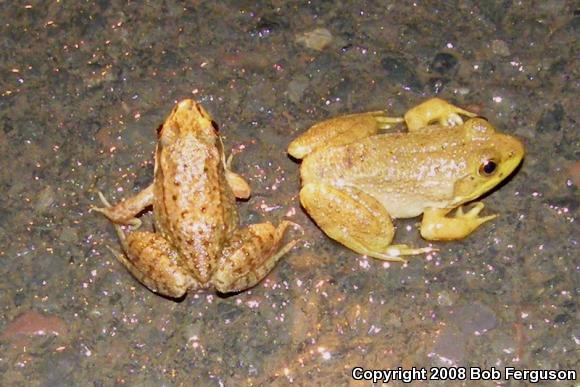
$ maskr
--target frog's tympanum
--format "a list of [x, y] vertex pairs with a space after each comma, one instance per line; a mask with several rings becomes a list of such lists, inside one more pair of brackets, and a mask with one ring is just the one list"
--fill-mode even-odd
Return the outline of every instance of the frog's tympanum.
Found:
[[[101, 194], [101, 199], [106, 207], [93, 209], [102, 213], [114, 223], [125, 254], [116, 253], [117, 257], [137, 279], [151, 290], [170, 297], [179, 297], [189, 290], [212, 287], [221, 292], [234, 292], [252, 287], [268, 274], [282, 255], [292, 248], [294, 240], [281, 248], [281, 241], [290, 222], [284, 221], [277, 228], [268, 222], [239, 229], [235, 198], [247, 198], [250, 193], [249, 186], [240, 176], [230, 171], [224, 157], [223, 147], [215, 124], [207, 112], [193, 100], [184, 100], [176, 106], [160, 129], [155, 158], [154, 182], [138, 194], [114, 206], [110, 206]], [[141, 223], [135, 216], [145, 208], [152, 205], [156, 232], [133, 231], [126, 235], [118, 224], [130, 224], [137, 226]]]
[[[468, 211], [464, 211], [462, 205], [479, 197], [500, 183], [518, 166], [524, 155], [523, 144], [514, 137], [500, 133], [486, 120], [439, 99], [431, 99], [409, 110], [402, 119], [387, 117], [383, 111], [349, 115], [330, 119], [316, 124], [290, 144], [288, 151], [291, 156], [303, 160], [300, 171], [303, 186], [300, 192], [300, 203], [326, 234], [358, 253], [385, 260], [404, 261], [403, 256], [430, 252], [431, 248], [412, 248], [406, 245], [391, 245], [394, 230], [391, 218], [408, 218], [423, 215], [420, 232], [423, 238], [430, 240], [453, 240], [463, 238], [497, 215], [478, 216], [484, 207], [483, 202], [476, 202]], [[400, 122], [405, 122], [409, 132], [387, 134], [378, 132]]]

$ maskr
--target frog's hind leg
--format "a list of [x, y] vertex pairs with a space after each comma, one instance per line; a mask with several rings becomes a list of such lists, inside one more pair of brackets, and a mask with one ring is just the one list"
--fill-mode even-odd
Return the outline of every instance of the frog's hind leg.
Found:
[[418, 132], [429, 125], [436, 124], [443, 126], [453, 126], [460, 125], [464, 122], [460, 115], [463, 115], [471, 118], [477, 116], [474, 113], [467, 111], [438, 98], [432, 98], [422, 103], [407, 111], [407, 112], [404, 116], [409, 132]]
[[177, 251], [161, 235], [150, 232], [132, 232], [125, 236], [120, 226], [114, 225], [126, 255], [113, 249], [109, 248], [115, 256], [131, 273], [136, 279], [152, 291], [170, 297], [179, 298], [189, 289], [200, 287], [196, 280], [180, 265]]
[[350, 187], [342, 190], [329, 185], [313, 183], [304, 185], [300, 193], [300, 200], [306, 210], [324, 232], [332, 238], [358, 253], [379, 259], [389, 261], [406, 262], [401, 256], [423, 254], [434, 250], [430, 248], [411, 248], [406, 245], [391, 245], [394, 234], [394, 228], [389, 214], [383, 206], [374, 198], [355, 188]]
[[284, 221], [276, 227], [269, 223], [254, 224], [242, 229], [237, 230], [235, 234], [223, 251], [221, 259], [217, 269], [212, 278], [212, 283], [219, 292], [225, 293], [241, 291], [253, 287], [265, 277], [273, 268], [281, 257], [293, 248], [298, 240], [293, 240], [281, 247], [280, 246], [286, 230], [291, 225], [298, 226], [288, 221]]
[[[112, 253], [131, 273], [134, 277], [152, 291], [170, 297], [181, 297], [188, 289], [197, 288], [195, 279], [182, 269], [178, 263], [177, 253], [167, 241], [159, 235], [151, 232], [131, 232], [127, 236], [118, 223], [113, 223], [117, 235], [126, 254], [107, 246]], [[99, 192], [100, 197], [106, 207], [97, 211], [108, 214], [102, 210], [113, 209], [104, 196]]]
[[383, 110], [363, 113], [347, 115], [332, 118], [315, 124], [299, 137], [292, 141], [288, 148], [288, 152], [293, 158], [302, 159], [307, 155], [318, 149], [329, 147], [345, 145], [370, 136], [377, 134], [379, 130], [389, 128], [395, 124], [403, 122], [402, 117], [388, 117]]
[[105, 207], [91, 207], [90, 210], [102, 213], [111, 221], [118, 224], [128, 224], [138, 228], [141, 224], [141, 221], [134, 217], [147, 207], [153, 205], [153, 183], [146, 188], [137, 194], [114, 206], [110, 205], [108, 201], [100, 191], [98, 193], [100, 199]]

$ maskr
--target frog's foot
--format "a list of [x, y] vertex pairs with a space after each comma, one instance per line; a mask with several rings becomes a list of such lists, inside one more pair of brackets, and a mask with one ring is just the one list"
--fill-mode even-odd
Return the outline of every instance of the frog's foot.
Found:
[[288, 148], [288, 152], [293, 158], [301, 159], [316, 150], [328, 147], [334, 147], [348, 144], [373, 135], [378, 133], [379, 130], [388, 128], [395, 124], [403, 122], [403, 119], [399, 117], [388, 117], [383, 110], [335, 117], [318, 123], [309, 128], [306, 132], [291, 142]]
[[92, 206], [89, 210], [101, 213], [114, 223], [131, 225], [135, 228], [139, 228], [141, 224], [141, 221], [134, 217], [153, 203], [153, 184], [152, 184], [134, 196], [114, 206], [110, 204], [103, 194], [99, 190], [98, 194], [101, 201], [105, 207], [98, 207]]
[[117, 224], [126, 224], [130, 225], [136, 229], [140, 227], [142, 223], [138, 218], [133, 218], [127, 219], [119, 217], [119, 213], [114, 210], [112, 205], [108, 201], [100, 191], [98, 191], [99, 198], [105, 207], [100, 207], [92, 206], [89, 208], [89, 212], [97, 212], [101, 213], [107, 217], [108, 219]]
[[241, 291], [254, 286], [262, 280], [274, 267], [280, 258], [295, 246], [298, 240], [293, 240], [281, 247], [280, 246], [286, 230], [289, 226], [302, 227], [290, 221], [284, 221], [275, 227], [269, 222], [251, 225], [246, 228], [237, 230], [234, 236], [222, 252], [223, 256], [212, 278], [212, 283], [219, 292], [225, 293]]
[[426, 101], [408, 111], [404, 116], [409, 132], [417, 132], [432, 124], [438, 124], [442, 126], [455, 126], [463, 124], [463, 120], [460, 115], [466, 116], [471, 118], [477, 116], [474, 113], [467, 111], [438, 98], [434, 98]]
[[430, 208], [425, 210], [421, 226], [421, 233], [422, 237], [428, 240], [452, 240], [461, 239], [469, 235], [484, 223], [496, 218], [497, 214], [481, 217], [479, 217], [479, 213], [483, 210], [484, 206], [483, 202], [476, 202], [469, 211], [464, 212], [463, 207], [458, 207], [454, 215], [450, 217], [445, 216], [453, 209], [442, 209]]
[[338, 189], [330, 185], [312, 183], [304, 185], [300, 193], [300, 200], [305, 209], [318, 225], [328, 236], [360, 254], [384, 260], [406, 262], [401, 256], [420, 254], [432, 251], [432, 248], [416, 249], [403, 245], [390, 245], [394, 235], [394, 228], [389, 214], [379, 202], [371, 196], [353, 187]]
[[[201, 285], [181, 266], [177, 251], [163, 238], [157, 234], [149, 232], [134, 232], [128, 234], [122, 241], [123, 247], [127, 255], [108, 247], [113, 254], [131, 273], [136, 279], [152, 291], [168, 297], [179, 298], [190, 289], [196, 289]], [[116, 224], [116, 228], [121, 228]]]

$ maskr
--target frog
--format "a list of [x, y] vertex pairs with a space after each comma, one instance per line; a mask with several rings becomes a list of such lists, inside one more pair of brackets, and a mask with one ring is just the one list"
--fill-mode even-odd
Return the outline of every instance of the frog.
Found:
[[[295, 246], [296, 239], [282, 245], [286, 230], [295, 223], [285, 220], [275, 227], [269, 221], [240, 228], [235, 198], [246, 199], [252, 194], [249, 185], [242, 177], [231, 170], [231, 156], [226, 161], [222, 141], [216, 124], [208, 112], [198, 103], [190, 98], [177, 103], [158, 131], [158, 140], [156, 145], [153, 182], [139, 193], [115, 205], [111, 205], [102, 193], [98, 193], [104, 207], [90, 208], [104, 215], [114, 224], [123, 252], [111, 249], [116, 257], [136, 279], [152, 291], [171, 298], [180, 298], [190, 291], [213, 288], [221, 293], [239, 292], [255, 286], [272, 270], [280, 258]], [[136, 216], [151, 205], [153, 210], [154, 231], [139, 231], [141, 222]], [[127, 234], [121, 225], [132, 227]]]
[[[488, 192], [513, 173], [520, 164], [525, 154], [524, 145], [516, 137], [501, 133], [486, 119], [439, 98], [432, 98], [410, 109], [401, 117], [387, 115], [385, 110], [358, 113], [331, 118], [315, 124], [288, 145], [288, 154], [297, 160], [303, 160], [300, 167], [301, 187], [299, 197], [302, 206], [318, 226], [330, 237], [359, 254], [386, 261], [407, 262], [407, 256], [431, 253], [438, 249], [432, 246], [415, 248], [405, 244], [393, 244], [395, 229], [392, 219], [421, 217], [420, 234], [426, 241], [450, 241], [465, 238], [484, 224], [496, 218], [497, 214], [480, 216], [485, 203], [475, 200]], [[392, 132], [394, 126], [406, 125], [406, 131]], [[473, 204], [466, 210], [467, 203]]]

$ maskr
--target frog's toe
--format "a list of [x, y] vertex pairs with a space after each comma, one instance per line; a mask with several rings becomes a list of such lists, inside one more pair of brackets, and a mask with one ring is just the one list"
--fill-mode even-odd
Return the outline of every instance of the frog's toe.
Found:
[[404, 122], [404, 119], [401, 117], [391, 117], [387, 116], [385, 112], [383, 111], [372, 112], [374, 118], [375, 118], [377, 125], [379, 129], [388, 129], [390, 128], [394, 125]]
[[141, 227], [142, 223], [143, 222], [139, 219], [137, 218], [133, 218], [129, 220], [128, 219], [127, 224], [130, 225], [135, 230]]
[[408, 256], [426, 254], [433, 252], [438, 251], [438, 249], [432, 247], [416, 248], [411, 247], [405, 244], [390, 245], [383, 254], [379, 253], [375, 253], [370, 255], [371, 256], [378, 259], [387, 261], [407, 263], [409, 261], [403, 257]]
[[455, 218], [468, 219], [477, 219], [480, 224], [493, 219], [499, 215], [497, 214], [490, 215], [483, 217], [478, 216], [485, 206], [483, 202], [476, 202], [469, 211], [465, 212], [464, 213], [463, 206], [458, 207], [455, 214]]
[[97, 191], [98, 195], [104, 207], [100, 207], [92, 206], [89, 208], [89, 212], [97, 212], [102, 214], [115, 223], [120, 223], [132, 226], [134, 229], [138, 229], [142, 224], [141, 220], [137, 218], [131, 218], [127, 219], [119, 218], [115, 213], [112, 206], [101, 191]]
[[[104, 206], [108, 208], [108, 207], [112, 207], [112, 206], [108, 201], [104, 195], [101, 191], [97, 191], [98, 195], [101, 201], [104, 205]], [[97, 208], [93, 208], [96, 210], [97, 210]], [[97, 211], [100, 212], [104, 212], [102, 211]]]
[[108, 208], [112, 207], [101, 191], [97, 191], [99, 198], [104, 206], [105, 207], [90, 206], [89, 208], [89, 212], [98, 212], [107, 215], [108, 211]]
[[450, 126], [450, 127], [462, 125], [463, 124], [463, 120], [459, 114], [455, 113], [451, 113], [441, 121], [444, 126]]
[[484, 203], [478, 202], [469, 211], [465, 212], [462, 207], [458, 207], [454, 214], [450, 216], [444, 216], [451, 211], [448, 209], [429, 208], [424, 211], [423, 219], [421, 225], [421, 234], [424, 239], [431, 240], [454, 240], [461, 239], [470, 234], [483, 224], [497, 217], [497, 214], [480, 217], [479, 215], [484, 207]]

